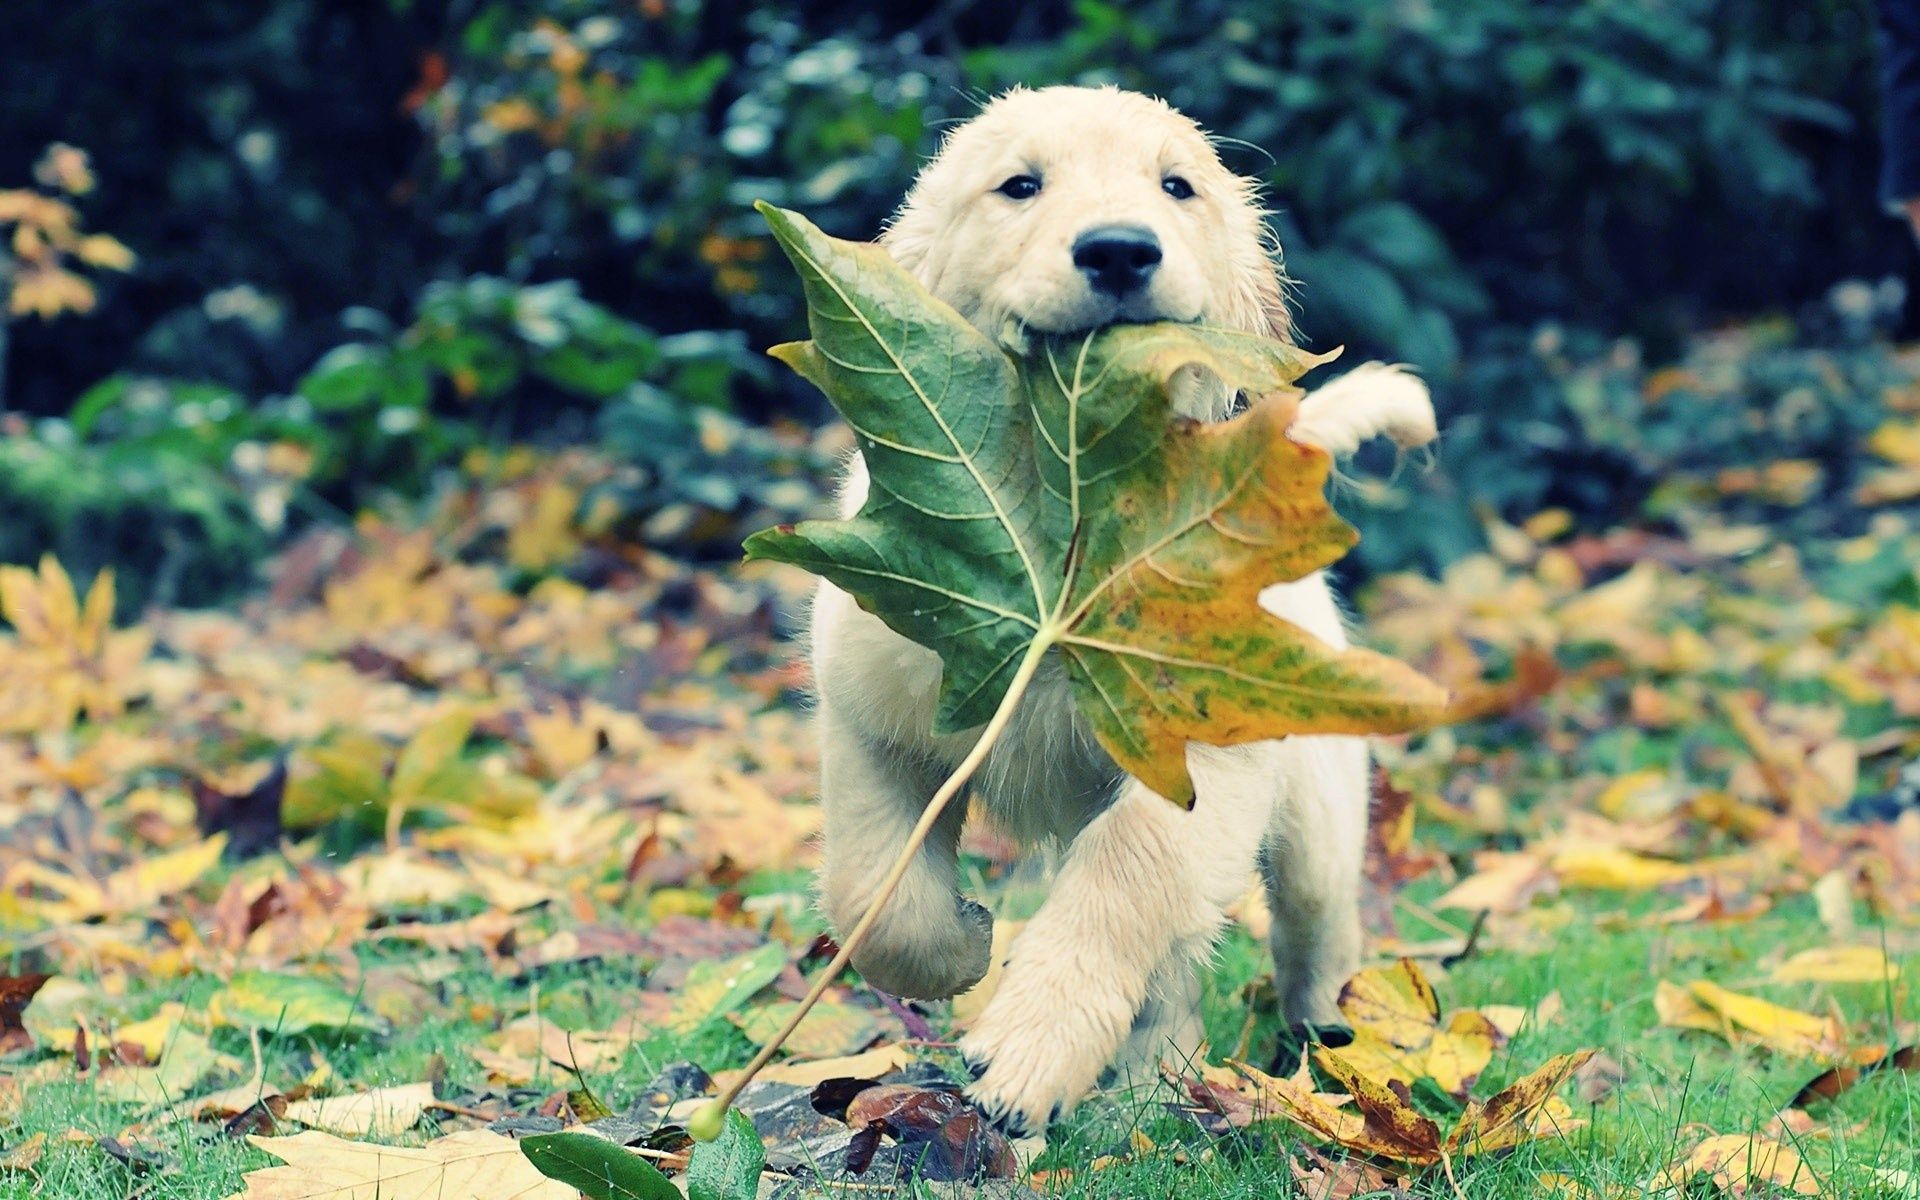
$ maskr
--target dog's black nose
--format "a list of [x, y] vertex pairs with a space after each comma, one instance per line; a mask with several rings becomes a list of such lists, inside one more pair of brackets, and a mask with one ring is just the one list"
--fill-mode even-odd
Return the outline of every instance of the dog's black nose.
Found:
[[1072, 247], [1073, 262], [1086, 273], [1093, 289], [1118, 298], [1138, 290], [1146, 284], [1162, 258], [1162, 252], [1155, 233], [1143, 227], [1128, 225], [1104, 225], [1087, 230], [1078, 237]]

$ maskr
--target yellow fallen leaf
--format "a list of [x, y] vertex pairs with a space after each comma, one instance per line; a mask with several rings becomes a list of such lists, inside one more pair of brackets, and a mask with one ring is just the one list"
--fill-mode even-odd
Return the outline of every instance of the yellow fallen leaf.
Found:
[[494, 1081], [517, 1086], [544, 1076], [567, 1074], [590, 1076], [614, 1070], [621, 1064], [630, 1048], [648, 1035], [647, 1021], [604, 1031], [564, 1029], [531, 1015], [519, 1018], [468, 1051]]
[[1572, 1117], [1570, 1106], [1555, 1093], [1597, 1053], [1590, 1048], [1555, 1057], [1484, 1102], [1471, 1099], [1446, 1141], [1446, 1152], [1470, 1155], [1507, 1149], [1525, 1142], [1563, 1136], [1584, 1126], [1586, 1121]]
[[1796, 1195], [1821, 1195], [1824, 1185], [1793, 1148], [1762, 1138], [1734, 1133], [1707, 1137], [1683, 1159], [1665, 1168], [1651, 1184], [1652, 1191], [1686, 1192], [1694, 1180], [1707, 1178], [1719, 1189], [1737, 1197], [1781, 1187]]
[[[873, 1011], [843, 1003], [822, 1001], [803, 1019], [785, 1043], [785, 1052], [800, 1058], [826, 1058], [847, 1055], [858, 1051], [875, 1040], [880, 1031]], [[757, 1043], [770, 1040], [797, 1008], [797, 1002], [778, 1001], [733, 1014], [731, 1019], [749, 1039]]]
[[1613, 779], [1594, 801], [1595, 808], [1615, 821], [1645, 821], [1661, 819], [1673, 811], [1681, 802], [1681, 792], [1668, 770], [1649, 768], [1628, 773]]
[[1888, 960], [1884, 952], [1876, 947], [1836, 946], [1811, 949], [1797, 954], [1775, 967], [1769, 976], [1774, 982], [1879, 983], [1900, 976], [1899, 965]]
[[1696, 871], [1688, 866], [1614, 847], [1588, 850], [1569, 849], [1560, 851], [1551, 858], [1550, 867], [1565, 887], [1633, 891], [1647, 890], [1692, 877]]
[[286, 1164], [248, 1172], [242, 1179], [245, 1188], [225, 1200], [406, 1200], [452, 1200], [456, 1197], [488, 1197], [500, 1200], [577, 1200], [578, 1190], [540, 1174], [512, 1138], [479, 1129], [441, 1138], [415, 1149], [348, 1141], [314, 1130], [287, 1137], [249, 1137], [249, 1143]]
[[414, 1127], [426, 1109], [435, 1099], [431, 1083], [421, 1082], [326, 1098], [301, 1100], [287, 1104], [284, 1116], [297, 1123], [332, 1133], [350, 1137], [390, 1138]]
[[[906, 1066], [915, 1060], [912, 1048], [896, 1043], [883, 1046], [853, 1056], [805, 1062], [791, 1062], [773, 1065], [761, 1071], [755, 1079], [787, 1084], [800, 1087], [811, 1087], [833, 1078], [874, 1078]], [[724, 1086], [732, 1073], [722, 1072], [715, 1075], [715, 1082]]]
[[31, 910], [58, 924], [133, 914], [147, 916], [155, 905], [191, 888], [218, 864], [227, 842], [227, 835], [222, 833], [163, 854], [149, 856], [98, 881], [61, 871], [32, 859], [16, 862], [0, 883], [0, 890], [21, 890], [29, 886], [53, 895], [25, 902]]
[[1555, 877], [1541, 856], [1528, 852], [1501, 853], [1495, 852], [1476, 857], [1476, 873], [1457, 884], [1433, 903], [1436, 908], [1509, 913], [1525, 910], [1535, 896], [1555, 886]]
[[1879, 457], [1895, 463], [1911, 466], [1920, 466], [1920, 421], [1889, 421], [1877, 428], [1868, 438], [1867, 447]]
[[1410, 1085], [1418, 1078], [1429, 1078], [1450, 1094], [1462, 1095], [1492, 1059], [1495, 1047], [1505, 1039], [1485, 1014], [1471, 1010], [1455, 1011], [1442, 1026], [1438, 1000], [1418, 965], [1405, 957], [1391, 967], [1364, 969], [1345, 985], [1338, 1000], [1340, 1009], [1355, 1033], [1353, 1041], [1344, 1047], [1319, 1051], [1317, 1056], [1337, 1057], [1356, 1072], [1378, 1082], [1395, 1081]]
[[1663, 980], [1656, 986], [1655, 1007], [1663, 1025], [1717, 1033], [1731, 1043], [1757, 1042], [1784, 1054], [1836, 1058], [1845, 1054], [1845, 1033], [1836, 1020], [1783, 1007], [1761, 999], [1731, 991], [1708, 981], [1697, 981], [1683, 988]]
[[101, 1071], [96, 1082], [97, 1093], [102, 1099], [149, 1108], [165, 1107], [184, 1101], [193, 1089], [216, 1070], [229, 1069], [236, 1065], [235, 1060], [216, 1051], [204, 1035], [189, 1029], [180, 1029], [174, 1035], [154, 1066], [109, 1066]]
[[477, 892], [473, 881], [461, 872], [410, 849], [402, 849], [390, 852], [360, 855], [341, 866], [338, 873], [340, 881], [354, 899], [376, 911], [450, 905]]
[[44, 1153], [48, 1139], [46, 1133], [39, 1131], [0, 1155], [0, 1172], [33, 1172]]
[[157, 1061], [187, 1016], [186, 1006], [177, 1002], [167, 1002], [151, 1017], [114, 1028], [108, 1040], [115, 1046], [129, 1044], [137, 1047], [147, 1059]]

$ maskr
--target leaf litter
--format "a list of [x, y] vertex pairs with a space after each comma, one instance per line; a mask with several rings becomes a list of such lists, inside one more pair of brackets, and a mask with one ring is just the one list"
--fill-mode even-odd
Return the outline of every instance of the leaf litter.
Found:
[[[479, 1127], [496, 1119], [567, 1122], [583, 1045], [616, 1073], [677, 998], [650, 985], [777, 945], [784, 970], [705, 1026], [703, 1037], [777, 1020], [812, 937], [802, 872], [811, 865], [813, 755], [784, 638], [806, 581], [783, 569], [690, 567], [590, 530], [563, 531], [550, 570], [526, 576], [498, 555], [516, 528], [523, 557], [548, 493], [615, 469], [572, 451], [464, 479], [439, 505], [396, 522], [363, 518], [344, 553], [282, 564], [271, 594], [235, 612], [154, 612], [115, 622], [111, 580], [77, 581], [52, 560], [7, 571], [0, 649], [0, 1111], [4, 1127], [48, 1080], [86, 1079], [130, 1124], [77, 1137], [6, 1136], [0, 1171], [36, 1172], [109, 1136], [134, 1161], [144, 1128], [163, 1119], [264, 1122], [281, 1133], [252, 1143], [285, 1161], [250, 1175], [245, 1188], [277, 1186], [291, 1169], [342, 1196], [398, 1171], [443, 1189], [471, 1157], [505, 1171], [518, 1145]], [[1406, 922], [1450, 892], [1455, 913], [1489, 913], [1476, 956], [1532, 953], [1566, 905], [1653, 899], [1666, 929], [1742, 920], [1815, 894], [1832, 946], [1755, 947], [1758, 963], [1667, 972], [1667, 1007], [1701, 1056], [1777, 1055], [1815, 1071], [1782, 1113], [1816, 1112], [1875, 1077], [1912, 1071], [1911, 1042], [1875, 1019], [1904, 979], [1920, 885], [1920, 816], [1879, 805], [1920, 743], [1920, 531], [1910, 502], [1865, 490], [1866, 518], [1828, 540], [1790, 544], [1746, 498], [1704, 483], [1665, 529], [1590, 530], [1560, 518], [1521, 522], [1433, 579], [1401, 574], [1375, 580], [1359, 599], [1373, 643], [1450, 687], [1467, 725], [1382, 748], [1384, 780], [1403, 796], [1373, 854], [1386, 916]], [[1291, 1123], [1321, 1139], [1293, 1158], [1292, 1173], [1356, 1193], [1525, 1136], [1565, 1135], [1582, 1119], [1559, 1108], [1598, 1060], [1505, 1061], [1528, 1044], [1500, 1005], [1448, 1009], [1397, 983], [1362, 1050], [1316, 1052], [1303, 1080], [1244, 1070], [1189, 1077], [1224, 1124]], [[546, 1025], [536, 1005], [493, 1013], [494, 1053], [514, 1056], [511, 1085], [469, 1057], [467, 1094], [419, 1079], [247, 1085], [246, 1040], [301, 1021], [321, 1047], [396, 1036], [378, 994], [394, 986], [361, 951], [376, 941], [403, 950], [435, 1003], [461, 971], [508, 982], [522, 998], [569, 964], [632, 962], [646, 1023]], [[843, 1155], [859, 1130], [811, 1108], [813, 1089], [847, 1076], [925, 1088], [939, 1049], [902, 1043], [897, 1016], [853, 985], [832, 999], [850, 1032], [757, 1084], [750, 1109], [781, 1173], [801, 1173], [806, 1139]], [[1823, 1180], [1789, 1117], [1779, 1131], [1699, 1130], [1641, 1185], [1803, 1193]], [[649, 1147], [713, 1081], [594, 1120], [679, 1174], [687, 1147]], [[390, 1087], [416, 1099], [436, 1097], [405, 1131], [412, 1102], [371, 1118], [362, 1142], [294, 1127]], [[200, 984], [176, 1013], [126, 999], [154, 979]]]

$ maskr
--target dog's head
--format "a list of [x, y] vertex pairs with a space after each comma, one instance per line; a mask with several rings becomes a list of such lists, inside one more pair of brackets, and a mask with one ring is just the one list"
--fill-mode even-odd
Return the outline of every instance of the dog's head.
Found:
[[1286, 338], [1291, 326], [1254, 185], [1226, 168], [1203, 130], [1161, 100], [1113, 88], [1052, 87], [1007, 93], [951, 132], [920, 176], [882, 239], [897, 261], [982, 330], [995, 335], [1009, 321], [1039, 332], [1075, 332], [1115, 322], [1198, 321]]

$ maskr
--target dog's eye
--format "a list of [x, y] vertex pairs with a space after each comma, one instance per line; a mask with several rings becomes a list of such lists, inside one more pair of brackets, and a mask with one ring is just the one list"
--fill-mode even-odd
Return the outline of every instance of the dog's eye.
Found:
[[1164, 178], [1162, 182], [1162, 188], [1165, 193], [1176, 200], [1186, 200], [1194, 197], [1196, 193], [1191, 184], [1185, 178], [1175, 175], [1171, 175]]
[[1015, 200], [1024, 200], [1038, 194], [1041, 189], [1041, 181], [1035, 176], [1023, 174], [1008, 178], [995, 189], [998, 193]]

